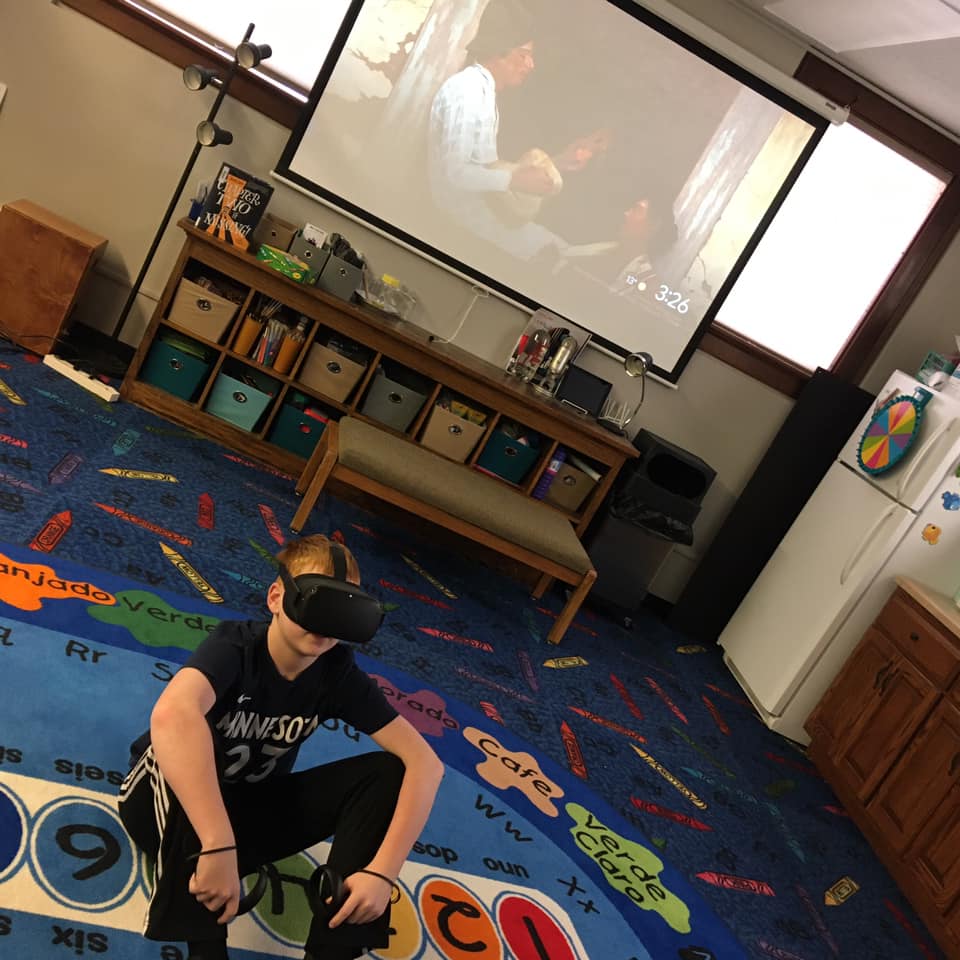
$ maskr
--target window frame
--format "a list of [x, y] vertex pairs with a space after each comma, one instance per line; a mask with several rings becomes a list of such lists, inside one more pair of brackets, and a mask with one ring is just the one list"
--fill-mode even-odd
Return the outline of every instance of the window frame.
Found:
[[[940, 199], [830, 368], [839, 377], [851, 383], [860, 383], [960, 229], [960, 145], [931, 126], [815, 54], [807, 52], [794, 74], [795, 78], [835, 102], [848, 106], [852, 117], [945, 170], [951, 177]], [[123, 0], [57, 0], [62, 5], [73, 9], [181, 68], [193, 62], [212, 67], [220, 65], [205, 46], [156, 21]], [[812, 372], [714, 320], [696, 348], [789, 396], [797, 397]], [[304, 102], [255, 74], [240, 70], [230, 87], [230, 95], [289, 129], [295, 126]]]

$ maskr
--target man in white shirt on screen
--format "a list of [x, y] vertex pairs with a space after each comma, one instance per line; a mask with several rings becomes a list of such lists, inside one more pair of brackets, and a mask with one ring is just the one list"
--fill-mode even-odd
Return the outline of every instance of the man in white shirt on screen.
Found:
[[539, 199], [556, 194], [562, 187], [562, 176], [544, 151], [530, 151], [516, 164], [501, 163], [496, 142], [499, 128], [498, 94], [522, 84], [535, 67], [533, 35], [536, 29], [532, 15], [523, 5], [507, 0], [491, 0], [467, 49], [469, 65], [443, 83], [432, 103], [429, 129], [428, 170], [431, 193], [435, 203], [450, 218], [507, 253], [528, 260], [550, 248], [561, 249], [566, 245], [557, 235], [519, 213], [512, 216], [498, 213], [491, 201], [501, 200], [508, 204], [510, 195], [532, 199], [535, 206]]

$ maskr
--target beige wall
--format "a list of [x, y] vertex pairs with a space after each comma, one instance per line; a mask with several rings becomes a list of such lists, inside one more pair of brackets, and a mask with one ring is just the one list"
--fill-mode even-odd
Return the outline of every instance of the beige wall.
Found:
[[[178, 69], [71, 10], [49, 2], [0, 0], [0, 80], [10, 88], [0, 111], [0, 203], [26, 197], [110, 238], [107, 252], [79, 308], [80, 321], [110, 331], [194, 144], [194, 126], [207, 115], [213, 92], [189, 93], [182, 85]], [[638, 424], [701, 456], [719, 472], [697, 524], [695, 546], [674, 552], [654, 583], [654, 593], [673, 600], [791, 408], [791, 400], [698, 351], [675, 389], [652, 383]], [[471, 297], [469, 284], [280, 183], [269, 208], [287, 219], [312, 222], [345, 233], [376, 268], [399, 275], [417, 292], [422, 306], [421, 322], [432, 331], [450, 334]], [[960, 244], [955, 244], [881, 357], [865, 385], [876, 389], [893, 366], [915, 369], [928, 348], [952, 345], [950, 311], [960, 273]], [[235, 135], [234, 146], [203, 151], [187, 188], [211, 176], [224, 158], [256, 174], [270, 172], [289, 134], [284, 128], [228, 98], [217, 119]], [[803, 49], [722, 0], [679, 0], [678, 5], [789, 74], [799, 61]], [[456, 343], [498, 364], [504, 361], [525, 318], [521, 312], [494, 298], [478, 302]], [[168, 228], [122, 337], [129, 343], [138, 343], [181, 244], [176, 225]], [[635, 396], [635, 387], [609, 358], [594, 353], [589, 366], [612, 381], [619, 396]], [[185, 199], [178, 207], [173, 222], [187, 211]]]

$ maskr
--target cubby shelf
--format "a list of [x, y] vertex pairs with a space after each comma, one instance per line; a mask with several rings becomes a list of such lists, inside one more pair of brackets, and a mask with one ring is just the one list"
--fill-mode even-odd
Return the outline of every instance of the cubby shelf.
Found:
[[[589, 462], [600, 475], [599, 481], [582, 474], [588, 493], [574, 511], [545, 501], [570, 520], [580, 535], [598, 508], [623, 464], [638, 454], [632, 444], [555, 401], [543, 397], [497, 367], [447, 343], [431, 342], [423, 328], [373, 310], [341, 301], [313, 287], [300, 285], [280, 275], [250, 255], [204, 234], [185, 219], [179, 223], [185, 234], [184, 244], [120, 390], [123, 398], [293, 476], [298, 475], [307, 458], [268, 440], [286, 404], [297, 394], [334, 419], [345, 414], [356, 416], [416, 443], [423, 439], [435, 406], [443, 395], [453, 394], [488, 414], [474, 448], [461, 454], [465, 469], [474, 469], [494, 436], [502, 443], [504, 425], [510, 421], [541, 440], [529, 467], [518, 484], [502, 478], [505, 487], [531, 495], [559, 446]], [[307, 337], [287, 373], [282, 373], [233, 348], [243, 318], [256, 306], [258, 295], [279, 301], [289, 314], [309, 319]], [[315, 336], [322, 332], [363, 347], [369, 360], [343, 401], [327, 395], [313, 384], [300, 381]], [[206, 373], [193, 394], [181, 397], [145, 379], [144, 364], [166, 331], [188, 338], [208, 353]], [[181, 280], [194, 277], [207, 272], [247, 292], [215, 341], [208, 317], [197, 314], [199, 331], [180, 313], [170, 316]], [[274, 391], [251, 429], [245, 429], [205, 410], [219, 377], [233, 389], [236, 375], [250, 381], [251, 392], [268, 385]], [[424, 399], [403, 430], [382, 422], [369, 400], [381, 365], [415, 384], [409, 392]], [[407, 383], [397, 385], [396, 397], [407, 391]]]

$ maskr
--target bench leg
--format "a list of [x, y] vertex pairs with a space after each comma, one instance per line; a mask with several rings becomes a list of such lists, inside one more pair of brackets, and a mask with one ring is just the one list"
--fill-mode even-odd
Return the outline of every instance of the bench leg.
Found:
[[535, 599], [540, 599], [550, 587], [554, 579], [553, 577], [547, 574], [543, 574], [537, 582], [531, 595]]
[[290, 528], [297, 533], [301, 531], [310, 513], [313, 509], [337, 461], [338, 454], [337, 429], [335, 424], [330, 424], [326, 429], [323, 436], [311, 456], [298, 482], [297, 490], [299, 493], [302, 485], [306, 488], [301, 502], [290, 524]]
[[597, 577], [597, 572], [592, 569], [586, 573], [581, 581], [574, 589], [547, 636], [547, 641], [553, 644], [559, 644], [578, 611], [581, 604], [588, 593]]

